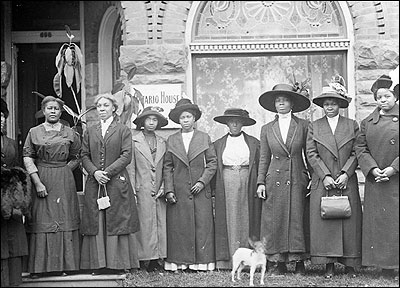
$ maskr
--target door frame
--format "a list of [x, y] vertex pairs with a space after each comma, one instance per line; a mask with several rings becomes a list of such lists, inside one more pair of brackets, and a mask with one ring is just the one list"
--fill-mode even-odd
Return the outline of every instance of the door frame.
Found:
[[[10, 82], [7, 88], [7, 102], [10, 112], [8, 123], [12, 123], [12, 125], [7, 125], [7, 135], [16, 140], [18, 128], [17, 114], [18, 110], [17, 104], [18, 102], [18, 77], [17, 73], [18, 65], [17, 61], [18, 51], [16, 44], [52, 43], [63, 43], [68, 42], [65, 30], [53, 30], [31, 31], [12, 31], [12, 16], [11, 5], [5, 5], [4, 21], [5, 25], [4, 30], [4, 42], [5, 61], [11, 65], [11, 77]], [[71, 31], [74, 36], [74, 42], [80, 42], [80, 48], [84, 56], [85, 54], [84, 25], [84, 5], [83, 1], [80, 1], [80, 30], [73, 30]], [[86, 109], [85, 104], [86, 100], [85, 77], [85, 57], [83, 57], [82, 63], [81, 102], [81, 107], [82, 111]]]

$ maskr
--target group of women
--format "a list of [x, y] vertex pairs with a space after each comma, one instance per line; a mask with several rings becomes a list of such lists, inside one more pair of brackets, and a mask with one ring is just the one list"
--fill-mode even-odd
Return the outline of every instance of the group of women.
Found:
[[[345, 265], [347, 273], [354, 277], [360, 265], [380, 267], [385, 275], [392, 275], [399, 264], [399, 194], [399, 126], [398, 85], [393, 89], [390, 77], [383, 75], [371, 86], [378, 107], [358, 126], [356, 121], [339, 115], [339, 108], [347, 108], [351, 99], [346, 93], [343, 79], [339, 76], [312, 101], [324, 109], [325, 116], [313, 122], [298, 118], [293, 113], [304, 111], [312, 105], [305, 88], [280, 83], [259, 97], [260, 106], [276, 114], [275, 119], [262, 127], [260, 140], [243, 132], [242, 128], [256, 123], [245, 109], [229, 108], [214, 121], [228, 126], [229, 133], [212, 143], [208, 134], [194, 127], [202, 113], [198, 106], [185, 98], [179, 100], [168, 116], [171, 121], [180, 124], [181, 128], [165, 140], [154, 131], [168, 124], [159, 107], [146, 107], [134, 122], [139, 131], [132, 136], [130, 129], [117, 121], [117, 103], [111, 94], [100, 94], [95, 102], [101, 121], [85, 130], [82, 143], [78, 134], [59, 122], [63, 104], [60, 99], [48, 95], [41, 103], [46, 122], [30, 129], [23, 150], [24, 165], [33, 183], [32, 215], [26, 221], [29, 249], [28, 271], [34, 276], [49, 272], [66, 273], [81, 269], [90, 270], [95, 274], [110, 270], [123, 273], [131, 269], [204, 271], [231, 268], [231, 257], [237, 248], [249, 246], [248, 239], [264, 240], [270, 275], [287, 273], [287, 263], [295, 262], [295, 273], [305, 274], [304, 260], [311, 259], [311, 264], [326, 264], [326, 278], [333, 278], [336, 261]], [[348, 195], [353, 213], [346, 219], [322, 219], [320, 215], [321, 196]], [[81, 162], [87, 174], [81, 220], [72, 170]], [[356, 169], [359, 165], [365, 176], [364, 208], [360, 200]], [[6, 116], [2, 103], [2, 124]], [[2, 244], [2, 282], [3, 278], [3, 248]]]

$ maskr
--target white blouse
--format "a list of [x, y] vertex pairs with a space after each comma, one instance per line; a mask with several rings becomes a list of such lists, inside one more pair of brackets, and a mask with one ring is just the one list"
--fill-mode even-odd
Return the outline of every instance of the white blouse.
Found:
[[112, 116], [105, 120], [106, 121], [101, 120], [101, 124], [102, 136], [104, 138], [106, 132], [112, 122], [114, 118], [113, 116]]
[[194, 133], [194, 131], [190, 131], [192, 132], [182, 133], [181, 132], [182, 136], [182, 137], [184, 145], [186, 152], [187, 154], [188, 152], [189, 146]]
[[291, 112], [290, 112], [286, 114], [278, 114], [278, 122], [283, 141], [286, 145], [287, 136], [290, 124], [292, 118], [291, 116]]
[[223, 165], [249, 165], [249, 159], [250, 153], [248, 145], [245, 141], [243, 133], [239, 136], [235, 137], [229, 136], [227, 137], [226, 146], [224, 150], [222, 155], [222, 159]]
[[327, 119], [332, 132], [332, 134], [334, 134], [338, 123], [339, 115], [339, 114], [335, 116], [330, 118], [328, 116]]

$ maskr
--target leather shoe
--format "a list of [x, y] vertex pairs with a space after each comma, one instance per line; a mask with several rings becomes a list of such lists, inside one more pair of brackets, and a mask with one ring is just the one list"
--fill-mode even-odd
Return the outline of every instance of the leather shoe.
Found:
[[328, 279], [332, 279], [334, 275], [335, 269], [334, 263], [328, 263], [327, 265], [326, 263], [326, 267], [325, 278]]
[[297, 261], [296, 263], [295, 270], [295, 274], [305, 275], [305, 270], [304, 261]]
[[356, 278], [357, 274], [356, 276], [356, 272], [354, 268], [349, 266], [346, 266], [345, 269], [345, 273], [349, 275], [349, 277], [354, 278]]
[[287, 267], [285, 262], [278, 262], [278, 270], [280, 274], [284, 274], [287, 273]]
[[394, 269], [382, 269], [381, 274], [382, 277], [387, 278], [394, 278], [395, 276]]

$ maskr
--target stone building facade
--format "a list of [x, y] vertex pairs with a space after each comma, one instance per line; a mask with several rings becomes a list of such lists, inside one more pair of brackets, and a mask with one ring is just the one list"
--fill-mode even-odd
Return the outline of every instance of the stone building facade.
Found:
[[[326, 75], [338, 72], [345, 74], [349, 93], [353, 100], [346, 114], [359, 122], [373, 110], [375, 105], [370, 88], [376, 78], [395, 69], [399, 63], [399, 5], [396, 1], [99, 1], [71, 1], [76, 3], [79, 9], [76, 32], [84, 55], [84, 76], [80, 98], [83, 108], [91, 106], [97, 94], [112, 91], [116, 83], [141, 87], [175, 84], [183, 97], [189, 97], [201, 107], [204, 116], [198, 123], [200, 128], [209, 132], [214, 140], [222, 134], [221, 128], [212, 121], [212, 117], [221, 114], [228, 105], [237, 105], [248, 109], [258, 122], [256, 127], [250, 131], [256, 137], [263, 122], [268, 121], [273, 115], [264, 116], [256, 100], [262, 91], [271, 88], [274, 83], [271, 79], [289, 80], [290, 66], [272, 76], [275, 71], [268, 70], [268, 63], [275, 63], [277, 71], [280, 65], [297, 61], [293, 57], [305, 55], [307, 59], [322, 57], [327, 54], [333, 66]], [[13, 29], [13, 13], [11, 1], [2, 1], [1, 55], [2, 65], [2, 96], [6, 98], [12, 110], [17, 111], [19, 93], [16, 89], [16, 84], [7, 86], [10, 74], [5, 72], [13, 61], [13, 48], [16, 42]], [[245, 78], [255, 76], [249, 71], [245, 71], [247, 76], [230, 74], [233, 70], [207, 70], [215, 63], [229, 66], [238, 56], [252, 65], [258, 61], [265, 61], [257, 71], [258, 74], [264, 68], [270, 75], [256, 76], [258, 81], [249, 81], [238, 88], [230, 88]], [[208, 72], [214, 72], [214, 80], [224, 73], [225, 92], [213, 91]], [[18, 116], [11, 116], [8, 131], [12, 138], [17, 136]], [[307, 62], [309, 67], [300, 75], [301, 61], [294, 74], [307, 77], [314, 62]], [[94, 111], [86, 115], [87, 125], [92, 125], [98, 118]], [[319, 79], [318, 88], [313, 87], [313, 97], [321, 92], [321, 88], [328, 79]], [[160, 132], [166, 137], [175, 129], [166, 129]], [[304, 23], [324, 32], [313, 33]], [[286, 23], [281, 34], [277, 27], [279, 23]], [[128, 80], [131, 69], [136, 69], [135, 76]], [[324, 24], [332, 28], [327, 32], [323, 30]], [[46, 29], [53, 30], [50, 23]], [[11, 74], [13, 80], [19, 79]]]

